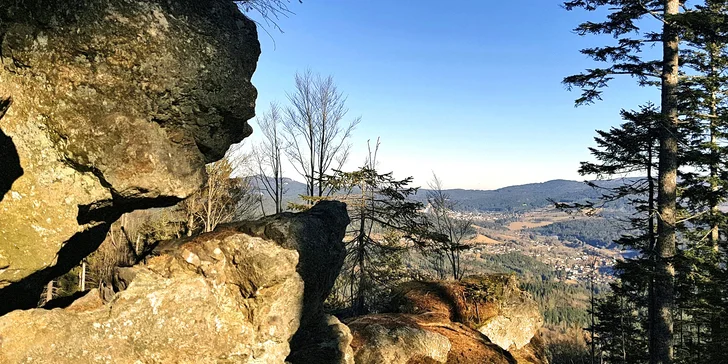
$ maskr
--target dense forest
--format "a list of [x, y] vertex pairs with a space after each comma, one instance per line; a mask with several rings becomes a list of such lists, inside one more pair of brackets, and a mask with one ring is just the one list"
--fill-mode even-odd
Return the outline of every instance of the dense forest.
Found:
[[619, 239], [627, 230], [624, 222], [616, 219], [608, 219], [600, 217], [586, 219], [577, 219], [557, 222], [541, 227], [530, 229], [533, 231], [543, 235], [550, 235], [557, 236], [563, 240], [574, 240], [583, 242], [597, 247], [608, 248], [616, 248], [615, 241]]

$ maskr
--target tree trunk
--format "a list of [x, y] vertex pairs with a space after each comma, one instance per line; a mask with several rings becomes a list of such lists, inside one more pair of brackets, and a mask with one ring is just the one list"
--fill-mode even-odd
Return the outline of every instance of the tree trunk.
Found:
[[365, 300], [364, 298], [366, 281], [365, 273], [366, 275], [365, 260], [365, 220], [365, 212], [363, 207], [362, 207], [358, 241], [357, 242], [357, 264], [359, 267], [359, 280], [357, 290], [357, 298], [356, 296], [354, 311], [356, 315], [361, 315], [365, 314]]
[[79, 285], [81, 293], [82, 292], [86, 290], [86, 262], [84, 258], [81, 265], [80, 279]]
[[654, 344], [651, 348], [650, 364], [671, 364], [673, 360], [672, 338], [673, 334], [673, 323], [672, 310], [674, 303], [674, 288], [673, 284], [675, 272], [673, 261], [676, 250], [676, 205], [678, 108], [677, 97], [678, 75], [678, 50], [679, 38], [677, 30], [672, 24], [671, 16], [679, 14], [680, 0], [665, 0], [663, 14], [665, 21], [663, 28], [663, 65], [661, 81], [661, 104], [662, 110], [661, 126], [659, 135], [660, 141], [658, 195], [658, 233], [656, 245], [655, 300], [654, 315], [650, 315], [655, 321], [652, 326]]
[[[719, 56], [719, 48], [714, 42], [708, 44], [711, 67], [710, 76], [711, 81], [710, 84], [709, 126], [710, 132], [710, 184], [711, 188], [710, 207], [711, 226], [710, 237], [711, 246], [716, 253], [718, 251], [719, 229], [717, 217], [720, 213], [718, 205], [719, 200], [715, 195], [719, 189], [717, 181], [718, 177], [718, 166], [720, 157], [718, 147], [718, 124], [717, 91], [712, 83], [719, 75], [716, 67], [716, 63]], [[711, 11], [718, 11], [714, 2], [708, 1]]]
[[45, 300], [44, 304], [46, 304], [53, 299], [53, 297], [54, 281], [52, 280], [47, 283], [45, 294]]
[[654, 168], [654, 139], [649, 137], [647, 174], [648, 184], [648, 240], [649, 238], [648, 247], [648, 260], [650, 264], [647, 268], [649, 276], [648, 279], [648, 344], [649, 352], [653, 352], [655, 340], [653, 326], [655, 322], [655, 276], [654, 272], [656, 255], [655, 251], [656, 243], [656, 237], [655, 220], [656, 216], [655, 201], [655, 183], [653, 174]]

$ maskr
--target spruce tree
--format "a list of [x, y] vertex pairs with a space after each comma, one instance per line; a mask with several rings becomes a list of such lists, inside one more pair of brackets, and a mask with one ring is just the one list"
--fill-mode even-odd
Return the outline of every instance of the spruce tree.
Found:
[[[655, 277], [650, 319], [650, 364], [667, 364], [673, 361], [672, 339], [673, 333], [672, 309], [674, 305], [674, 294], [673, 283], [675, 272], [673, 262], [676, 251], [676, 212], [678, 156], [678, 119], [679, 33], [678, 19], [682, 2], [678, 0], [576, 0], [563, 3], [567, 10], [580, 8], [590, 11], [604, 8], [609, 13], [603, 22], [584, 22], [575, 29], [580, 35], [593, 34], [607, 34], [615, 37], [617, 44], [581, 50], [596, 61], [605, 63], [605, 67], [588, 70], [584, 73], [567, 77], [564, 81], [567, 86], [581, 88], [582, 96], [576, 100], [577, 105], [590, 103], [600, 99], [603, 90], [616, 75], [629, 75], [636, 78], [640, 85], [658, 85], [661, 91], [660, 112], [657, 210], [657, 237], [655, 247]], [[662, 56], [657, 60], [644, 59], [643, 47], [655, 43], [662, 44]], [[661, 26], [661, 32], [641, 32], [639, 24], [647, 18], [654, 18]]]
[[[614, 268], [620, 280], [612, 286], [613, 292], [597, 306], [595, 313], [600, 322], [590, 328], [596, 335], [599, 343], [609, 362], [630, 363], [642, 362], [647, 356], [647, 340], [640, 340], [640, 337], [649, 337], [647, 319], [652, 303], [654, 284], [654, 269], [656, 236], [655, 231], [656, 222], [655, 211], [657, 148], [660, 113], [653, 104], [647, 104], [638, 111], [621, 111], [622, 117], [626, 122], [607, 131], [597, 131], [596, 147], [589, 149], [596, 162], [583, 162], [579, 172], [583, 175], [596, 175], [598, 179], [608, 179], [627, 174], [636, 174], [644, 177], [624, 178], [624, 184], [614, 187], [602, 187], [598, 181], [588, 183], [602, 191], [601, 204], [625, 199], [635, 209], [629, 220], [629, 229], [616, 242], [621, 248], [640, 252], [636, 257], [618, 262]], [[625, 337], [629, 337], [629, 343], [625, 343]]]

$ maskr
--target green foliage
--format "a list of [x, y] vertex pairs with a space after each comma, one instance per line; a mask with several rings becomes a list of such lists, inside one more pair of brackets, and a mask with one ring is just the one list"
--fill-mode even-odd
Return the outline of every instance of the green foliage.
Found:
[[[469, 266], [476, 272], [499, 273], [510, 273], [518, 275], [522, 289], [530, 293], [538, 304], [547, 324], [568, 327], [586, 327], [588, 323], [587, 305], [590, 289], [586, 282], [563, 282], [564, 272], [556, 271], [550, 266], [530, 257], [518, 252], [511, 252], [497, 255], [482, 254], [479, 258], [468, 262]], [[600, 295], [608, 289], [607, 285], [600, 284], [595, 286], [596, 295]]]
[[416, 192], [416, 188], [410, 187], [411, 177], [400, 180], [394, 179], [392, 172], [381, 174], [369, 165], [352, 172], [335, 171], [334, 175], [325, 177], [325, 186], [335, 192], [328, 198], [347, 202], [351, 222], [347, 237], [347, 257], [337, 284], [338, 290], [330, 302], [346, 303], [348, 307], [341, 307], [337, 309], [348, 309], [352, 315], [359, 315], [378, 310], [387, 301], [383, 297], [387, 296], [392, 287], [408, 277], [402, 261], [402, 253], [412, 245], [424, 245], [433, 237], [427, 220], [420, 212], [423, 208], [422, 204], [407, 198]]
[[625, 224], [618, 220], [596, 217], [592, 218], [561, 221], [545, 226], [529, 229], [541, 235], [552, 236], [557, 236], [562, 240], [577, 240], [596, 247], [605, 248], [615, 248], [615, 240], [619, 239], [626, 229]]

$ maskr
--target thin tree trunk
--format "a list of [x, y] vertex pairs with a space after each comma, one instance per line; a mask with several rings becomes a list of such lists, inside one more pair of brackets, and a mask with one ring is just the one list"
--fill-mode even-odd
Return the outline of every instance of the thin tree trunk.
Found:
[[81, 266], [80, 279], [80, 291], [82, 292], [86, 290], [86, 263], [85, 258], [82, 262]]
[[678, 51], [679, 37], [677, 30], [672, 24], [671, 16], [679, 14], [680, 0], [665, 0], [663, 15], [665, 22], [663, 29], [663, 67], [661, 81], [661, 101], [662, 113], [660, 133], [659, 173], [658, 190], [658, 232], [656, 249], [657, 257], [655, 287], [655, 303], [652, 329], [654, 333], [654, 344], [650, 357], [650, 364], [671, 364], [673, 360], [672, 338], [673, 334], [673, 324], [672, 309], [674, 305], [674, 288], [673, 284], [675, 272], [673, 261], [676, 250], [676, 192], [677, 170], [677, 143], [678, 111], [677, 94], [679, 63]]
[[592, 273], [590, 276], [590, 314], [591, 326], [590, 330], [591, 342], [591, 363], [595, 364], [596, 357], [595, 326], [595, 307], [594, 286], [595, 264], [592, 267]]
[[620, 302], [620, 310], [621, 308], [620, 317], [620, 323], [622, 347], [622, 355], [623, 363], [627, 363], [626, 344], [625, 326], [624, 319], [625, 312], [628, 310], [624, 306], [624, 298], [621, 294], [619, 298]]
[[45, 295], [45, 300], [44, 304], [46, 304], [53, 299], [53, 297], [54, 281], [52, 280], [47, 283]]
[[655, 322], [655, 269], [656, 255], [655, 251], [656, 243], [656, 233], [655, 224], [656, 220], [655, 197], [655, 182], [653, 177], [654, 147], [654, 141], [651, 136], [649, 139], [648, 154], [647, 178], [648, 180], [648, 234], [649, 243], [648, 250], [648, 260], [650, 264], [648, 267], [648, 347], [650, 353], [654, 351], [655, 340], [653, 327]]
[[365, 241], [364, 243], [365, 236], [365, 215], [364, 208], [362, 207], [358, 241], [357, 252], [357, 263], [359, 267], [359, 281], [357, 289], [356, 305], [354, 311], [356, 315], [361, 315], [365, 313], [364, 296], [365, 286], [366, 282], [365, 277]]
[[[719, 50], [715, 43], [709, 43], [708, 45], [711, 65], [710, 78], [710, 119], [710, 183], [712, 195], [710, 199], [710, 215], [711, 219], [710, 242], [712, 248], [717, 252], [718, 248], [719, 232], [719, 227], [716, 218], [720, 213], [718, 206], [718, 199], [715, 195], [719, 188], [717, 183], [718, 175], [718, 163], [719, 156], [717, 131], [718, 123], [717, 97], [715, 88], [712, 84], [718, 76], [716, 65], [716, 60], [719, 55]], [[706, 1], [713, 11], [717, 10], [713, 1]]]

